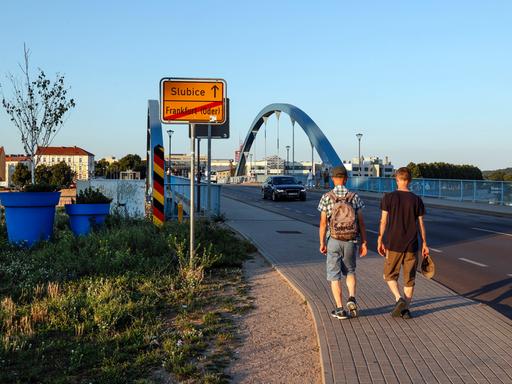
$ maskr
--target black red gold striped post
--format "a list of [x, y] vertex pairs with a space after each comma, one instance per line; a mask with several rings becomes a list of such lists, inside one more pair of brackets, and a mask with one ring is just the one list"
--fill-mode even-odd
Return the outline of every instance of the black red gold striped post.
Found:
[[158, 145], [154, 147], [153, 178], [153, 199], [152, 197], [153, 205], [153, 223], [158, 226], [162, 226], [165, 220], [164, 211], [164, 200], [165, 196], [164, 187], [164, 149], [162, 145]]

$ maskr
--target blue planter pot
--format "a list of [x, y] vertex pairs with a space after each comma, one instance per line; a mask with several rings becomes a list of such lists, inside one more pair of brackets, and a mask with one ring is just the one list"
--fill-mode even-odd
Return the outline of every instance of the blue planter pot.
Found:
[[69, 204], [65, 205], [65, 209], [70, 219], [70, 227], [73, 233], [77, 236], [86, 235], [90, 233], [92, 227], [102, 225], [110, 211], [110, 203], [106, 204]]
[[60, 198], [60, 192], [5, 192], [0, 194], [0, 204], [5, 207], [5, 216], [8, 235], [8, 239], [10, 243], [22, 243], [31, 246], [39, 241], [47, 240], [52, 236], [55, 214], [55, 207], [58, 203]]

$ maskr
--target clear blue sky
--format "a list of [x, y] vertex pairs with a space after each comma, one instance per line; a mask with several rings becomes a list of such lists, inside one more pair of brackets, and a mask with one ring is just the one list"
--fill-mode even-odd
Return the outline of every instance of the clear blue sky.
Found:
[[[362, 151], [364, 155], [388, 156], [397, 166], [412, 161], [441, 161], [473, 164], [485, 169], [512, 166], [510, 146], [512, 137], [512, 1], [500, 1], [290, 1], [136, 1], [18, 1], [3, 1], [0, 17], [0, 82], [6, 86], [5, 73], [19, 73], [17, 65], [21, 61], [24, 41], [30, 47], [32, 68], [41, 67], [49, 73], [63, 72], [77, 103], [54, 145], [78, 145], [94, 153], [98, 159], [106, 155], [145, 154], [146, 100], [159, 97], [158, 84], [161, 77], [221, 77], [227, 80], [231, 107], [231, 139], [214, 141], [213, 157], [231, 158], [240, 138], [244, 138], [251, 122], [260, 109], [271, 102], [287, 102], [302, 108], [319, 125], [344, 160], [358, 155], [356, 133], [363, 132]], [[4, 111], [0, 111], [0, 142], [8, 153], [22, 152], [19, 136], [8, 120]], [[179, 152], [189, 151], [187, 126], [174, 126], [173, 149]], [[298, 128], [296, 138], [296, 159], [309, 159], [307, 136]], [[286, 116], [281, 123], [281, 156], [285, 156], [284, 146], [291, 143], [291, 124]], [[269, 122], [268, 154], [276, 153], [275, 122], [274, 118]], [[256, 146], [257, 158], [263, 155], [263, 135], [258, 136]]]

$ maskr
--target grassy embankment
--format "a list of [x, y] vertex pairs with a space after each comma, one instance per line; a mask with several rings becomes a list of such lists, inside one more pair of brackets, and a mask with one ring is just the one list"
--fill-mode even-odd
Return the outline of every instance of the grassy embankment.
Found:
[[243, 282], [240, 265], [251, 249], [250, 244], [237, 238], [232, 232], [214, 223], [205, 221], [198, 223], [197, 234], [198, 247], [196, 261], [191, 265], [188, 255], [188, 226], [171, 223], [158, 230], [150, 222], [110, 218], [104, 229], [84, 238], [74, 238], [66, 226], [64, 217], [58, 215], [54, 240], [29, 249], [8, 246], [4, 225], [0, 225], [0, 382], [85, 383], [155, 383], [167, 381], [218, 383], [226, 381], [225, 368], [229, 363], [236, 340], [233, 318], [252, 307]]

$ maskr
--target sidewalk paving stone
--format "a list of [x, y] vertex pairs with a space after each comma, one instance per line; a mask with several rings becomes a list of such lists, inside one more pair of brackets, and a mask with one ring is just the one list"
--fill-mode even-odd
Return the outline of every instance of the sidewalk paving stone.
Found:
[[[262, 253], [308, 303], [313, 315], [319, 344], [324, 383], [512, 383], [512, 321], [486, 305], [462, 297], [438, 283], [418, 275], [412, 312], [415, 318], [408, 320], [392, 318], [389, 314], [393, 306], [392, 298], [382, 277], [383, 260], [372, 251], [366, 258], [358, 258], [357, 274], [358, 278], [358, 292], [357, 297], [361, 315], [356, 319], [340, 320], [331, 317], [330, 312], [334, 307], [329, 285], [325, 277], [325, 257], [318, 252], [318, 228], [223, 196], [222, 206], [229, 225], [254, 243]], [[348, 297], [344, 289], [344, 301]]]

